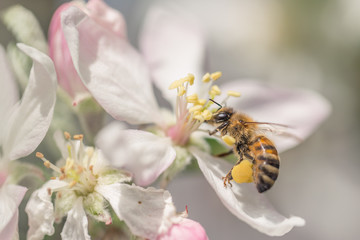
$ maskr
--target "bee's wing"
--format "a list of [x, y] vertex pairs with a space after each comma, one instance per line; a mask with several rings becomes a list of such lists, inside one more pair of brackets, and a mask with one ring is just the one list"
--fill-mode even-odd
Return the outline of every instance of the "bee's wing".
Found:
[[295, 130], [293, 127], [286, 125], [274, 123], [260, 122], [257, 123], [259, 133], [263, 134], [267, 136], [271, 139], [275, 137], [279, 137], [290, 138], [299, 142], [303, 141], [303, 139], [296, 135]]

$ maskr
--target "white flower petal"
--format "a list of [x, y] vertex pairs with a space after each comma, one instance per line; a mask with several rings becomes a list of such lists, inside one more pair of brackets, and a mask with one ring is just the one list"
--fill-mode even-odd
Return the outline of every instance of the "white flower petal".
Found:
[[103, 195], [109, 202], [119, 219], [124, 220], [127, 225], [133, 234], [148, 239], [155, 239], [157, 235], [166, 232], [172, 226], [173, 222], [177, 220], [176, 211], [175, 207], [174, 207], [170, 193], [167, 191], [150, 188], [145, 189], [134, 185], [130, 186], [130, 185], [117, 183], [110, 185], [103, 185], [97, 186], [96, 191]]
[[[183, 13], [172, 11], [158, 7], [154, 7], [149, 12], [144, 22], [145, 23], [140, 40], [140, 46], [145, 58], [149, 65], [152, 76], [157, 87], [161, 90], [164, 97], [174, 105], [176, 98], [176, 91], [168, 89], [171, 83], [176, 80], [186, 76], [189, 73], [193, 73], [196, 79], [194, 83], [195, 85], [203, 83], [201, 80], [203, 72], [202, 66], [204, 61], [205, 42], [203, 33], [195, 20], [191, 20], [191, 17]], [[191, 90], [197, 91], [196, 87], [192, 85]]]
[[124, 130], [121, 124], [114, 122], [102, 130], [98, 135], [96, 140], [96, 144], [108, 158], [113, 166], [124, 168], [134, 174], [134, 182], [138, 185], [144, 186], [150, 184], [157, 179], [160, 174], [168, 168], [176, 157], [176, 153], [171, 144], [171, 140], [168, 138], [158, 136], [148, 132], [137, 130]]
[[64, 32], [72, 57], [74, 65], [78, 72], [80, 77], [88, 89], [94, 97], [105, 110], [116, 119], [120, 120], [124, 120], [132, 124], [137, 124], [159, 122], [158, 114], [159, 110], [153, 91], [149, 77], [147, 66], [137, 51], [124, 39], [117, 36], [99, 25], [78, 8], [71, 7], [62, 14]]
[[22, 44], [18, 44], [18, 47], [30, 57], [33, 59], [33, 66], [30, 73], [29, 81], [22, 98], [21, 103], [17, 104], [13, 110], [6, 125], [3, 143], [3, 149], [5, 158], [12, 160], [28, 155], [38, 146], [46, 134], [52, 118], [56, 96], [56, 73], [51, 59], [43, 53], [31, 47]]
[[[18, 236], [18, 210], [17, 208], [11, 219], [5, 227], [4, 229], [0, 230], [0, 239], [3, 240], [12, 240], [19, 239]], [[3, 216], [5, 215], [0, 215]]]
[[225, 188], [222, 179], [231, 168], [230, 164], [219, 158], [215, 158], [193, 147], [191, 151], [197, 159], [199, 166], [205, 177], [217, 194], [222, 202], [228, 210], [240, 219], [259, 231], [271, 236], [281, 236], [287, 233], [295, 226], [302, 226], [306, 223], [302, 218], [293, 216], [289, 218], [287, 218], [277, 212], [267, 199], [265, 194], [259, 194], [256, 189], [253, 183], [245, 184], [247, 183], [239, 184], [233, 183], [234, 186]]
[[32, 240], [38, 240], [42, 239], [46, 235], [51, 235], [54, 233], [54, 229], [53, 224], [55, 219], [54, 214], [54, 207], [51, 201], [51, 197], [48, 192], [48, 188], [53, 189], [62, 187], [67, 185], [67, 183], [57, 180], [50, 180], [44, 184], [41, 188], [33, 192], [26, 206], [25, 210], [28, 215], [29, 221], [29, 229], [27, 235], [27, 239]]
[[5, 50], [4, 49], [2, 45], [0, 45], [0, 71], [2, 75], [0, 78], [1, 83], [0, 94], [0, 122], [3, 123], [7, 113], [8, 113], [10, 109], [19, 99], [19, 95], [17, 86], [16, 81], [11, 71], [11, 67], [7, 59]]
[[[233, 81], [222, 86], [223, 93], [227, 90], [239, 91], [243, 95], [239, 98], [230, 98], [228, 102], [228, 106], [247, 114], [254, 119], [254, 121], [277, 123], [288, 125], [290, 128], [286, 131], [301, 139], [307, 138], [328, 116], [331, 110], [329, 102], [320, 95], [310, 90], [296, 89], [289, 89], [271, 86], [266, 84], [254, 81]], [[285, 135], [271, 135], [271, 140], [273, 140], [279, 151], [283, 151], [293, 147], [301, 142], [297, 138]]]
[[101, 0], [89, 0], [86, 6], [89, 11], [89, 13], [90, 17], [94, 19], [94, 20], [105, 28], [111, 31], [118, 36], [124, 38], [126, 38], [127, 33], [126, 32], [126, 23], [124, 18], [120, 12], [115, 9], [112, 8], [105, 4], [105, 2]]
[[68, 150], [66, 146], [66, 143], [63, 132], [62, 132], [59, 130], [58, 130], [54, 132], [53, 138], [57, 147], [61, 153], [63, 159], [66, 159], [68, 156]]
[[63, 240], [74, 240], [72, 239], [81, 240], [89, 240], [91, 239], [88, 233], [88, 222], [84, 209], [83, 210], [82, 198], [78, 198], [74, 204], [73, 208], [68, 212], [67, 218], [62, 231], [61, 236]]
[[8, 236], [13, 236], [17, 228], [17, 223], [18, 207], [26, 192], [27, 188], [17, 185], [8, 185], [4, 184], [0, 189], [0, 214], [1, 218], [0, 219], [0, 239], [8, 239], [4, 236], [10, 237]]

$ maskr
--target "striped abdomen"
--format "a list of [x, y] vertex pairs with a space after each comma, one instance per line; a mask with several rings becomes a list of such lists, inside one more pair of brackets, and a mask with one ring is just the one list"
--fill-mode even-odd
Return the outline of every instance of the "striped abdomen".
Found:
[[256, 138], [249, 147], [250, 153], [251, 151], [254, 157], [253, 174], [253, 178], [259, 193], [266, 191], [271, 188], [278, 176], [279, 172], [280, 161], [279, 158], [278, 153], [273, 143], [269, 139], [264, 136], [259, 136], [261, 137]]

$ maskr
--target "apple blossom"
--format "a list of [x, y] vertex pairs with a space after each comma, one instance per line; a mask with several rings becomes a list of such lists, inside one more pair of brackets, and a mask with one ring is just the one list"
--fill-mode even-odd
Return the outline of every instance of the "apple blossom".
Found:
[[0, 239], [12, 239], [17, 236], [18, 207], [27, 189], [18, 185], [14, 185], [8, 168], [11, 163], [10, 161], [26, 156], [32, 152], [40, 143], [44, 137], [47, 131], [51, 121], [55, 103], [56, 91], [56, 77], [54, 67], [49, 57], [37, 50], [24, 44], [16, 45], [27, 55], [33, 59], [33, 65], [29, 77], [29, 81], [22, 97], [21, 101], [18, 101], [18, 95], [16, 83], [6, 59], [4, 49], [0, 45], [0, 70], [2, 74], [1, 80], [0, 99], [0, 146], [1, 150], [0, 155], [0, 213], [1, 217], [0, 226]]
[[126, 34], [125, 23], [121, 14], [110, 8], [100, 0], [92, 0], [85, 4], [85, 3], [78, 1], [73, 1], [62, 4], [54, 13], [49, 26], [49, 54], [55, 65], [58, 77], [59, 84], [69, 95], [73, 100], [73, 104], [76, 105], [85, 98], [90, 96], [86, 88], [80, 79], [74, 67], [61, 26], [61, 13], [68, 8], [72, 6], [76, 6], [80, 8], [99, 24], [121, 37], [125, 37]]
[[172, 226], [167, 233], [162, 234], [156, 238], [158, 239], [156, 240], [176, 240], [180, 239], [185, 240], [208, 240], [208, 238], [205, 231], [202, 226], [198, 223], [192, 220], [184, 218], [183, 220], [176, 224], [172, 225]]
[[[36, 156], [44, 161], [45, 166], [55, 171], [55, 176], [32, 194], [26, 207], [29, 218], [29, 224], [28, 239], [41, 239], [46, 235], [52, 235], [54, 231], [53, 222], [60, 222], [63, 217], [67, 216], [65, 224], [61, 233], [62, 239], [89, 239], [87, 215], [98, 221], [108, 224], [112, 223], [111, 215], [107, 207], [109, 203], [119, 219], [124, 221], [134, 235], [149, 239], [156, 239], [158, 235], [166, 234], [171, 226], [182, 221], [184, 217], [176, 213], [170, 193], [167, 191], [150, 188], [145, 189], [135, 185], [128, 184], [131, 180], [131, 173], [111, 167], [99, 149], [83, 145], [83, 135], [74, 135], [72, 140], [69, 133], [65, 132], [65, 140], [58, 131], [54, 137], [62, 154], [62, 158], [59, 164], [65, 164], [59, 168], [48, 161], [41, 152], [37, 152]], [[56, 198], [52, 204], [52, 194]]]
[[[119, 159], [122, 155], [127, 155], [127, 163], [112, 161], [118, 166], [131, 171], [139, 165], [146, 166], [158, 161], [169, 178], [187, 165], [194, 156], [197, 160], [201, 170], [225, 206], [236, 216], [261, 232], [270, 235], [282, 236], [296, 226], [304, 226], [304, 220], [298, 217], [285, 218], [273, 208], [264, 195], [256, 193], [254, 186], [244, 183], [231, 188], [224, 188], [221, 179], [230, 168], [222, 159], [213, 160], [203, 135], [197, 136], [196, 132], [205, 120], [211, 116], [208, 98], [218, 97], [224, 92], [234, 95], [234, 91], [243, 93], [241, 100], [229, 99], [228, 104], [251, 115], [254, 119], [270, 122], [288, 124], [294, 128], [293, 133], [304, 140], [326, 118], [330, 110], [328, 102], [316, 93], [306, 90], [278, 88], [251, 81], [236, 81], [226, 84], [222, 89], [228, 90], [223, 92], [216, 85], [204, 86], [208, 79], [215, 81], [221, 74], [217, 72], [204, 75], [204, 81], [194, 81], [194, 75], [186, 75], [186, 63], [195, 59], [203, 59], [199, 55], [203, 51], [191, 51], [194, 47], [198, 50], [203, 47], [200, 41], [186, 41], [190, 39], [202, 39], [194, 37], [199, 31], [187, 31], [193, 27], [184, 27], [183, 23], [170, 14], [166, 14], [162, 11], [155, 11], [146, 26], [143, 47], [144, 57], [140, 54], [123, 38], [117, 36], [99, 24], [80, 9], [72, 7], [62, 13], [62, 26], [75, 68], [81, 79], [92, 95], [106, 111], [116, 119], [126, 121], [131, 124], [152, 124], [147, 130], [153, 133], [137, 130], [124, 130], [122, 126], [112, 124], [98, 136], [98, 144], [108, 155], [110, 159]], [[150, 72], [162, 94], [174, 107], [173, 117], [164, 117], [171, 115], [160, 110], [155, 98], [150, 81]], [[134, 178], [135, 183], [146, 185], [151, 183], [162, 173], [159, 171], [147, 174], [135, 173]], [[274, 138], [277, 148], [282, 151], [291, 148], [298, 143], [297, 139], [288, 139], [284, 141]], [[202, 71], [197, 68], [202, 64], [194, 64], [190, 67], [197, 73]], [[168, 93], [169, 84], [171, 88], [177, 89], [177, 93]], [[179, 67], [175, 77], [171, 69], [175, 66]], [[176, 152], [175, 161], [170, 149]], [[169, 82], [179, 78], [171, 86]], [[163, 51], [163, 46], [172, 46]], [[174, 65], [170, 62], [175, 59]], [[222, 99], [228, 98], [222, 95]], [[309, 116], [315, 116], [312, 120]]]

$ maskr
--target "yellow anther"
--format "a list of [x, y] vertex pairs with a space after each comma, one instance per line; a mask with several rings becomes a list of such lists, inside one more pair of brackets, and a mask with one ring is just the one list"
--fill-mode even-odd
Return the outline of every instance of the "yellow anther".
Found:
[[44, 155], [40, 152], [36, 152], [36, 157], [40, 158], [44, 158]]
[[198, 100], [198, 96], [195, 92], [195, 94], [193, 94], [189, 96], [186, 97], [187, 102], [190, 103], [196, 103]]
[[65, 173], [64, 175], [63, 173], [61, 176], [60, 174], [59, 180], [64, 180], [66, 177]]
[[196, 105], [192, 107], [189, 109], [189, 113], [190, 112], [202, 111], [203, 107], [203, 106], [200, 105]]
[[207, 100], [205, 99], [199, 99], [196, 104], [199, 105], [203, 105], [201, 106], [205, 105], [205, 104]]
[[44, 160], [44, 166], [48, 168], [50, 168], [51, 164], [50, 161], [46, 160], [45, 162]]
[[210, 92], [208, 93], [211, 95], [220, 95], [221, 94], [221, 90], [220, 89], [217, 85], [213, 85], [211, 88]]
[[92, 173], [93, 171], [93, 167], [95, 166], [91, 165], [90, 164], [89, 169]]
[[78, 135], [74, 135], [73, 138], [73, 139], [78, 140], [82, 140], [83, 138], [83, 134], [76, 134]]
[[74, 180], [75, 181], [73, 181], [69, 183], [69, 187], [71, 188], [78, 182]]
[[212, 113], [208, 110], [206, 108], [202, 113], [203, 118], [204, 116], [204, 120], [210, 120], [212, 117]]
[[176, 95], [180, 96], [183, 96], [186, 92], [186, 90], [184, 86], [180, 86], [178, 89], [178, 94]]
[[222, 76], [222, 72], [218, 71], [216, 72], [215, 72], [210, 75], [211, 79], [213, 79], [215, 81]]
[[241, 93], [234, 91], [228, 91], [227, 94], [229, 96], [236, 97], [240, 97], [241, 95]]
[[51, 180], [56, 180], [56, 177], [50, 177]]
[[65, 173], [65, 169], [66, 168], [62, 167], [61, 166], [60, 171], [63, 175]]
[[236, 141], [235, 138], [231, 137], [233, 136], [226, 135], [222, 137], [222, 139], [227, 145], [232, 146], [234, 145]]
[[71, 137], [70, 133], [69, 133], [65, 131], [64, 134], [65, 139], [69, 140]]
[[204, 122], [205, 119], [204, 118], [202, 115], [203, 114], [199, 114], [194, 116], [195, 119], [201, 121], [199, 122]]
[[193, 85], [194, 81], [195, 78], [193, 74], [189, 73], [187, 77], [190, 85]]
[[169, 89], [169, 90], [177, 88], [181, 86], [182, 86], [183, 82], [180, 80], [176, 80], [170, 84]]
[[202, 81], [206, 83], [210, 81], [211, 80], [210, 75], [211, 74], [207, 73], [203, 76]]
[[245, 159], [237, 165], [233, 167], [231, 173], [234, 181], [238, 183], [246, 183], [253, 182], [253, 175], [252, 177], [253, 172], [252, 168], [253, 164], [249, 161]]

